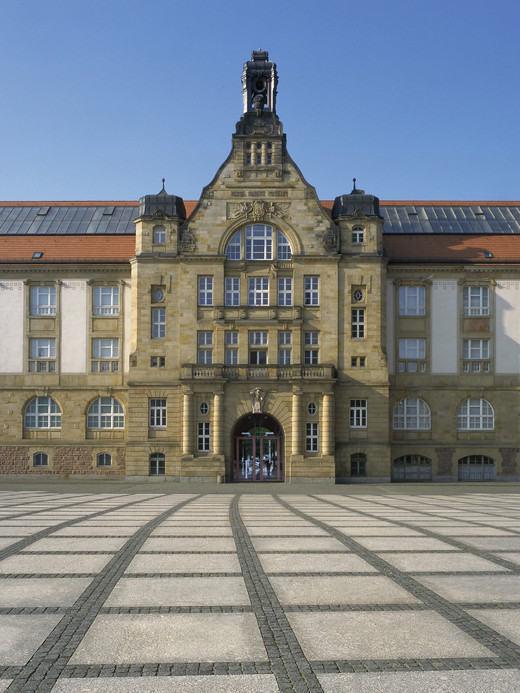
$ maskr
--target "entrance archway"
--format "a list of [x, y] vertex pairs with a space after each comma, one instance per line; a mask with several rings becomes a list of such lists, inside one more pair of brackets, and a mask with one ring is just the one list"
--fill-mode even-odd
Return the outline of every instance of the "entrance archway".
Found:
[[284, 481], [284, 437], [282, 428], [278, 421], [270, 415], [257, 413], [243, 416], [235, 425], [233, 432], [233, 481]]

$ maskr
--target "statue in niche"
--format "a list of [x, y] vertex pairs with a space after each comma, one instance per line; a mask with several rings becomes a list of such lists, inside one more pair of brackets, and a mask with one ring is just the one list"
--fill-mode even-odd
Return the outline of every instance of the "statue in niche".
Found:
[[265, 392], [261, 388], [257, 387], [250, 391], [252, 410], [252, 414], [262, 413], [263, 404], [265, 397]]

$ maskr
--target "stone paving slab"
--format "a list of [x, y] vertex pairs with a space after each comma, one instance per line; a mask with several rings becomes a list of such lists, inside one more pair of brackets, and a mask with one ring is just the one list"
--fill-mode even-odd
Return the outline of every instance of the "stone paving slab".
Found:
[[90, 538], [86, 537], [82, 538], [53, 538], [51, 537], [34, 542], [26, 551], [43, 553], [48, 552], [80, 552], [84, 551], [101, 552], [111, 552], [116, 551], [122, 547], [127, 541], [127, 537], [112, 537], [108, 538], [104, 537]]
[[480, 557], [458, 551], [454, 553], [441, 552], [437, 553], [415, 553], [411, 552], [403, 553], [396, 553], [392, 552], [379, 554], [386, 561], [395, 566], [399, 569], [406, 572], [449, 572], [464, 571], [483, 572], [488, 571], [492, 572], [499, 571], [507, 572], [507, 568]]
[[111, 558], [111, 554], [88, 555], [66, 554], [19, 554], [0, 561], [0, 574], [12, 574], [23, 573], [27, 574], [86, 573], [92, 573], [97, 572], [105, 566]]
[[164, 523], [151, 533], [151, 537], [166, 536], [184, 536], [191, 537], [200, 536], [231, 537], [232, 533], [231, 527], [227, 526], [225, 527], [207, 526], [181, 527], [174, 525], [167, 525]]
[[375, 568], [358, 556], [350, 553], [302, 553], [296, 554], [279, 554], [259, 553], [258, 557], [266, 573], [290, 573], [298, 572], [319, 573], [338, 572], [342, 573], [361, 572], [378, 572]]
[[344, 660], [408, 658], [463, 657], [491, 657], [492, 652], [436, 613], [424, 611], [420, 613], [404, 612], [289, 613], [287, 617], [308, 659], [313, 660]]
[[220, 614], [216, 613], [180, 614], [111, 614], [98, 616], [71, 658], [71, 663], [91, 663], [166, 662], [259, 661], [268, 659], [254, 614]]
[[210, 537], [212, 538], [200, 537], [154, 537], [149, 539], [143, 544], [142, 551], [147, 552], [167, 551], [171, 552], [186, 551], [194, 552], [213, 551], [235, 551], [236, 547], [232, 538]]
[[492, 610], [494, 609], [479, 609], [477, 610], [468, 610], [469, 613], [479, 620], [484, 622], [499, 633], [506, 636], [510, 640], [519, 645], [520, 645], [520, 620], [518, 610], [508, 609]]
[[454, 551], [453, 546], [440, 540], [426, 537], [378, 537], [356, 538], [360, 544], [373, 551], [433, 551]]
[[240, 567], [237, 556], [230, 554], [195, 554], [139, 554], [132, 560], [127, 569], [126, 573], [216, 573], [225, 572], [240, 573]]
[[206, 676], [144, 677], [136, 678], [126, 677], [122, 679], [111, 678], [93, 679], [61, 679], [53, 689], [52, 693], [276, 693], [280, 690], [273, 675], [250, 675], [246, 676], [228, 675], [226, 676]]
[[61, 578], [8, 578], [0, 580], [0, 607], [68, 607], [72, 605], [91, 582], [91, 578]]
[[318, 677], [325, 693], [393, 693], [423, 693], [428, 690], [434, 693], [501, 693], [520, 690], [520, 672], [516, 670], [511, 671], [497, 670], [481, 670], [479, 671], [417, 671], [382, 673], [346, 674], [323, 674]]
[[520, 602], [520, 575], [460, 576], [433, 576], [416, 576], [416, 580], [428, 587], [444, 598], [454, 602], [481, 603]]
[[106, 607], [121, 606], [166, 606], [249, 605], [250, 601], [242, 577], [194, 577], [164, 578], [126, 578], [119, 581], [105, 603]]
[[345, 547], [335, 539], [327, 537], [305, 538], [299, 537], [293, 538], [290, 537], [286, 538], [252, 538], [254, 548], [258, 551], [292, 551], [296, 552], [301, 551], [321, 551], [325, 552], [336, 551], [344, 551]]
[[45, 614], [33, 615], [0, 615], [0, 666], [24, 665], [49, 634], [62, 617], [58, 615]]
[[519, 551], [520, 549], [520, 536], [514, 537], [488, 537], [470, 538], [464, 539], [465, 543], [473, 547], [494, 551], [504, 550]]

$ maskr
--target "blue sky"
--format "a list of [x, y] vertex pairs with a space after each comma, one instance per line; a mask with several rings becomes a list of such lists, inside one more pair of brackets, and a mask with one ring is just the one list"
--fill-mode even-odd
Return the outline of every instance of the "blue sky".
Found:
[[279, 76], [277, 111], [287, 135], [289, 152], [323, 200], [351, 191], [353, 175], [361, 188], [384, 199], [520, 200], [520, 107], [520, 3], [516, 0], [396, 0], [264, 0], [252, 3], [223, 0], [0, 0], [2, 73], [0, 175], [1, 200], [126, 200], [159, 191], [163, 176], [169, 192], [195, 200], [229, 152], [232, 134], [242, 111], [240, 74], [253, 49], [263, 48], [277, 64]]

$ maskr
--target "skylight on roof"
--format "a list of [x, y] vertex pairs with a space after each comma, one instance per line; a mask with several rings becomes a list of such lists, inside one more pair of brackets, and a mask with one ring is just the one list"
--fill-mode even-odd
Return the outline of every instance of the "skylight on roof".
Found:
[[40, 207], [37, 213], [38, 216], [43, 216], [47, 215], [50, 209], [51, 208], [47, 206], [45, 207]]
[[41, 259], [43, 255], [43, 252], [39, 251], [35, 251], [34, 253], [33, 251], [32, 259]]
[[108, 206], [104, 208], [103, 215], [111, 215], [114, 213], [115, 207], [113, 206]]

